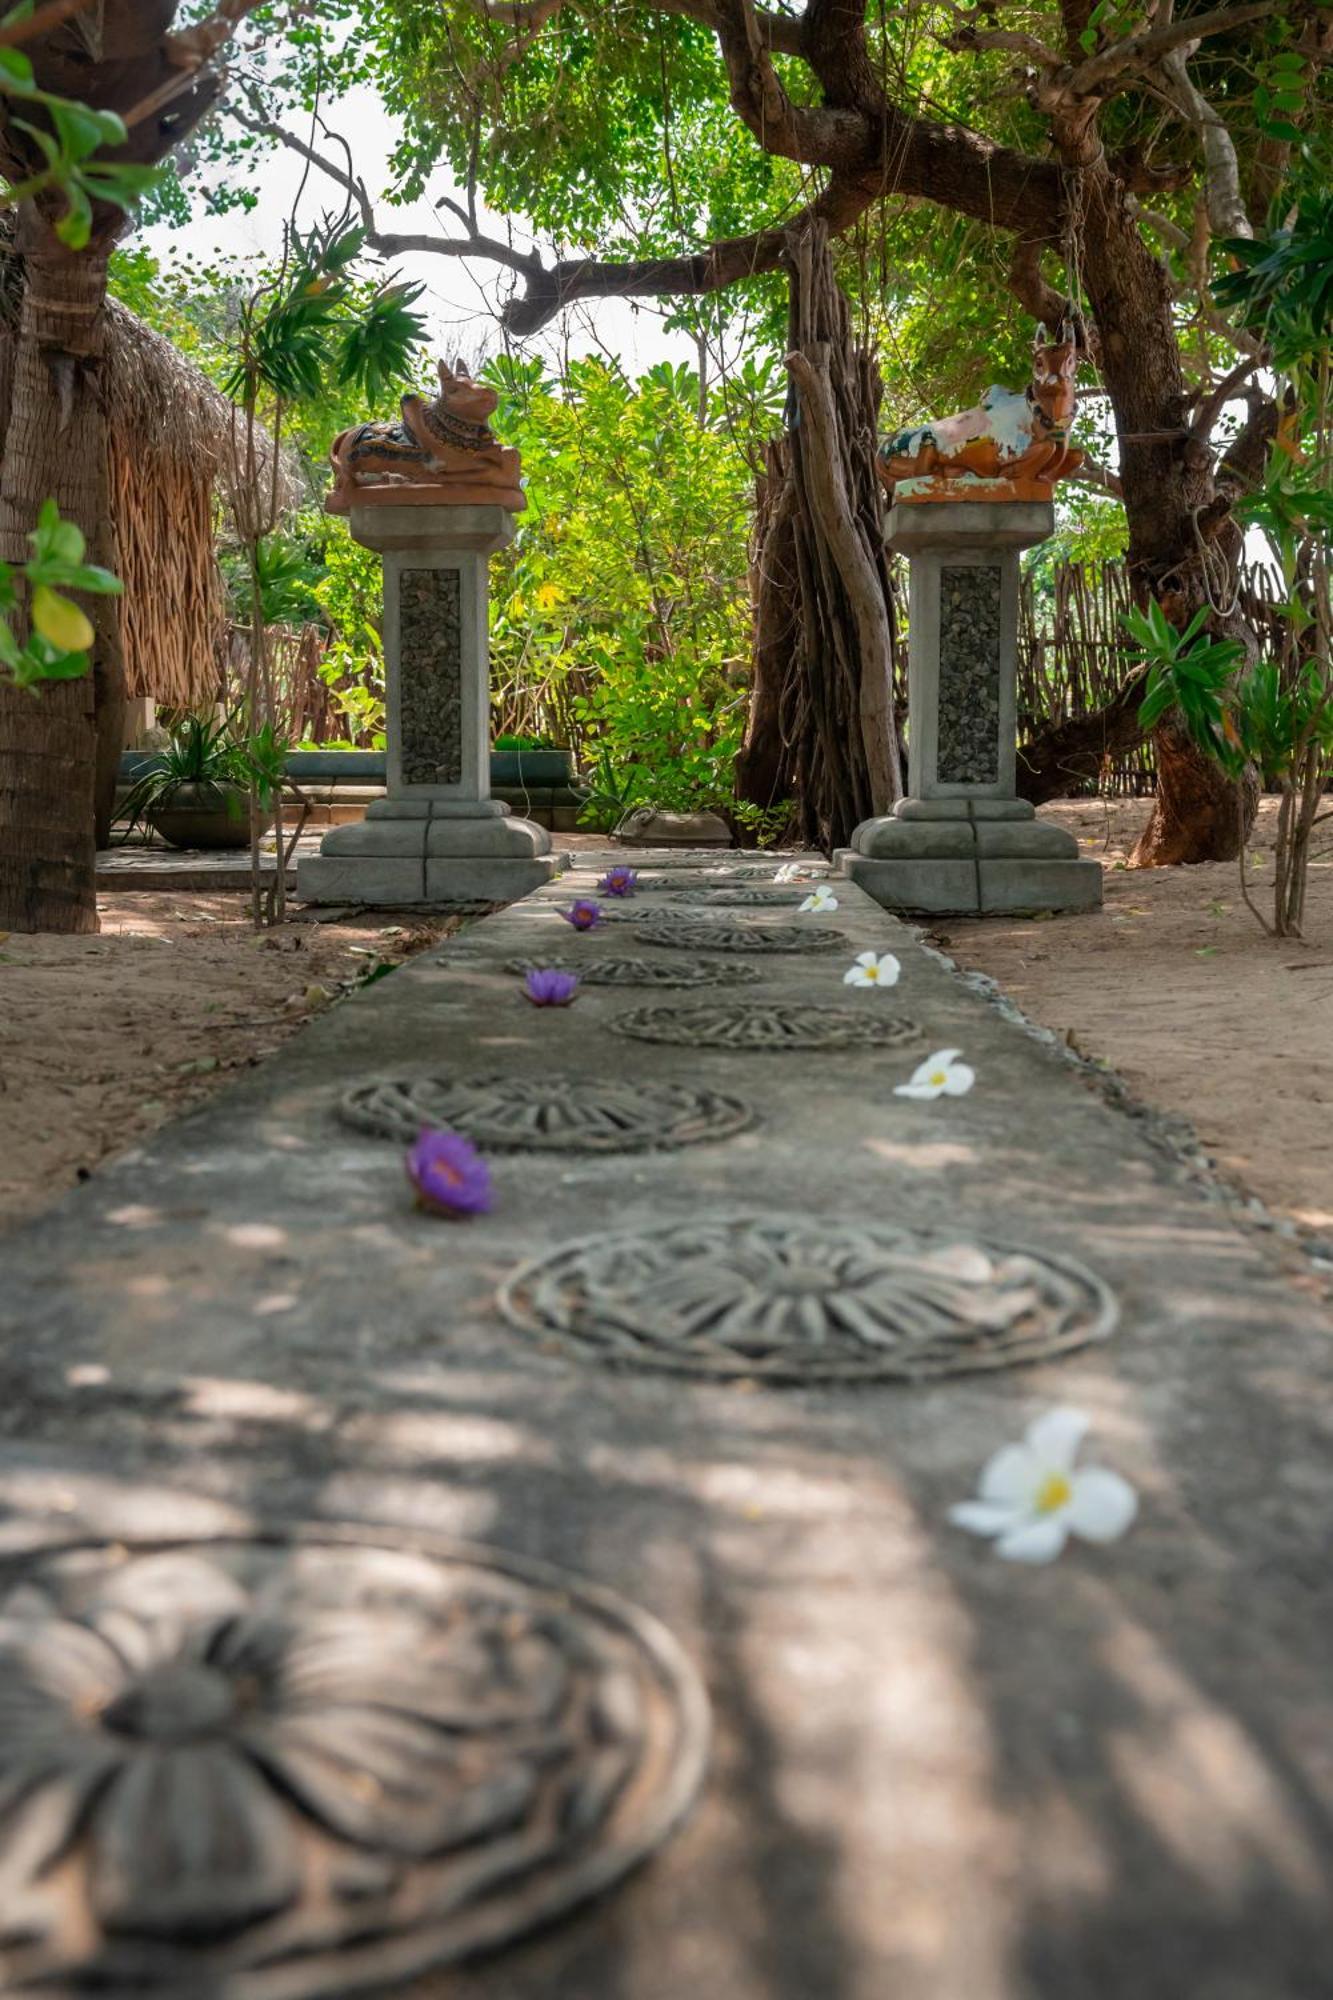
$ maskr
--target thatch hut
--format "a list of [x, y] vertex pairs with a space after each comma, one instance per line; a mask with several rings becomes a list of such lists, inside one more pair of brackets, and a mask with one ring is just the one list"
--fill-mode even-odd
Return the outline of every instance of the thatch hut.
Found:
[[[201, 708], [217, 698], [226, 611], [216, 549], [219, 511], [225, 496], [221, 471], [239, 412], [173, 345], [114, 299], [109, 303], [101, 381], [108, 424], [110, 514], [115, 537], [113, 566], [125, 586], [118, 605], [128, 697], [176, 708]], [[19, 293], [0, 269], [0, 393], [12, 355]], [[285, 499], [294, 498], [288, 467], [279, 474]], [[264, 451], [264, 478], [271, 477], [271, 452]]]

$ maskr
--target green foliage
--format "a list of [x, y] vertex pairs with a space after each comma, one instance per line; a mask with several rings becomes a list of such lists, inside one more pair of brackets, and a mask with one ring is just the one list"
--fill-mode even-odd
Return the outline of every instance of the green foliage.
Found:
[[234, 788], [249, 786], [252, 772], [245, 746], [236, 739], [227, 722], [207, 716], [189, 716], [171, 732], [168, 744], [156, 753], [128, 792], [117, 815], [128, 832], [155, 810], [168, 806], [182, 786], [205, 785], [234, 796]]
[[1209, 615], [1206, 607], [1198, 611], [1183, 630], [1173, 626], [1155, 600], [1145, 614], [1135, 609], [1124, 614], [1124, 622], [1148, 664], [1148, 675], [1138, 717], [1145, 730], [1151, 729], [1171, 710], [1176, 709], [1194, 741], [1233, 775], [1238, 775], [1246, 762], [1233, 719], [1229, 688], [1236, 670], [1244, 658], [1244, 649], [1236, 641], [1208, 639], [1203, 632]]
[[270, 812], [285, 788], [287, 745], [267, 721], [248, 733], [238, 733], [234, 716], [221, 719], [207, 714], [187, 717], [171, 731], [168, 745], [153, 755], [121, 804], [117, 817], [129, 832], [142, 820], [170, 804], [184, 786], [202, 786], [215, 789], [231, 811], [240, 812], [239, 791], [251, 792], [262, 810]]
[[328, 223], [303, 238], [293, 232], [285, 264], [247, 300], [241, 310], [235, 366], [222, 384], [226, 392], [251, 408], [266, 394], [285, 404], [321, 398], [329, 385], [352, 391], [371, 404], [408, 375], [425, 330], [423, 318], [411, 309], [425, 287], [392, 279], [367, 287], [355, 274], [365, 243], [364, 229]]
[[[7, 123], [13, 131], [22, 133], [29, 147], [45, 164], [35, 172], [17, 179], [12, 170], [0, 207], [12, 207], [22, 200], [53, 191], [64, 200], [64, 211], [55, 224], [56, 234], [69, 249], [83, 250], [91, 239], [95, 200], [126, 209], [155, 181], [157, 168], [99, 157], [105, 149], [123, 146], [129, 135], [119, 115], [54, 95], [36, 85], [31, 62], [19, 47], [0, 47], [0, 96], [31, 108], [46, 123], [8, 111]], [[5, 13], [1, 25], [15, 24], [32, 14], [31, 0]]]
[[320, 588], [327, 573], [319, 546], [299, 532], [277, 531], [259, 541], [255, 551], [256, 576], [253, 583], [248, 558], [240, 551], [224, 549], [219, 558], [227, 588], [231, 615], [238, 622], [250, 622], [254, 608], [254, 583], [257, 582], [263, 624], [296, 626], [319, 621], [321, 614]]
[[485, 372], [503, 398], [496, 429], [523, 451], [529, 503], [514, 544], [493, 577], [492, 672], [497, 700], [509, 714], [518, 709], [597, 766], [603, 811], [625, 808], [627, 793], [663, 806], [687, 806], [731, 796], [731, 764], [743, 732], [748, 644], [746, 537], [750, 474], [743, 445], [731, 432], [699, 421], [699, 381], [690, 370], [659, 366], [635, 384], [601, 360], [574, 362], [561, 385], [546, 380], [540, 364], [502, 360]]
[[[84, 563], [85, 537], [74, 522], [63, 519], [54, 500], [48, 500], [40, 508], [36, 528], [28, 535], [34, 554], [19, 570], [0, 562], [0, 676], [18, 687], [36, 690], [43, 681], [80, 678], [86, 673], [93, 630], [83, 611], [62, 593], [70, 589], [94, 595], [120, 594], [121, 582], [103, 567]], [[29, 591], [30, 635], [21, 645], [8, 622], [20, 602], [20, 578]]]
[[382, 748], [385, 742], [385, 677], [380, 621], [382, 613], [381, 563], [377, 555], [353, 540], [344, 525], [325, 521], [328, 531], [323, 551], [325, 571], [316, 591], [319, 607], [335, 634], [319, 670], [356, 737], [369, 736], [373, 747]]
[[1227, 239], [1221, 246], [1237, 267], [1214, 283], [1213, 294], [1220, 305], [1238, 308], [1249, 325], [1262, 329], [1272, 346], [1274, 362], [1281, 368], [1298, 361], [1326, 338], [1333, 316], [1333, 191], [1325, 177], [1331, 160], [1317, 158], [1312, 148], [1296, 183], [1294, 206], [1289, 189], [1274, 202], [1267, 229], [1252, 239]]

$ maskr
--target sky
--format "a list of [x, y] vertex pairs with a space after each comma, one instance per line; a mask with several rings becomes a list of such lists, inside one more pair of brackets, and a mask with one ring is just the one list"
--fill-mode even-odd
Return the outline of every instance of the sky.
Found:
[[[185, 228], [162, 222], [136, 237], [166, 265], [184, 256], [205, 264], [258, 255], [271, 259], [281, 250], [283, 228], [299, 195], [296, 220], [305, 229], [328, 210], [340, 211], [344, 196], [335, 184], [289, 149], [276, 148], [253, 168], [262, 189], [254, 210], [195, 216]], [[472, 365], [501, 349], [504, 341], [495, 317], [498, 278], [507, 284], [510, 276], [484, 260], [462, 260], [418, 253], [392, 260], [392, 269], [427, 286], [417, 309], [427, 316], [432, 349], [450, 358], [461, 352]], [[665, 358], [675, 362], [694, 360], [693, 344], [683, 335], [667, 333], [651, 302], [595, 301], [568, 315], [568, 353], [576, 355], [609, 350], [634, 376]], [[395, 136], [393, 121], [372, 88], [360, 85], [329, 111], [329, 125], [352, 144], [356, 170], [372, 193], [388, 182], [388, 158]], [[379, 203], [378, 220], [387, 231], [449, 234], [449, 217], [443, 229], [428, 199], [395, 209]], [[556, 322], [523, 348], [556, 359], [564, 353], [560, 326]], [[441, 175], [432, 180], [432, 199], [459, 194]], [[483, 213], [480, 225], [503, 237], [506, 224]], [[308, 123], [292, 128], [308, 138]]]

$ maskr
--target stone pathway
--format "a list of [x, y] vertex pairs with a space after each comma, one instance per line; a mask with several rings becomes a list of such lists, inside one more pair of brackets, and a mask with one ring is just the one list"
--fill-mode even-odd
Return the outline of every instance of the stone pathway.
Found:
[[[593, 855], [577, 871], [333, 1009], [254, 1075], [104, 1172], [5, 1249], [1, 1582], [34, 1581], [0, 1650], [0, 1989], [20, 1992], [50, 1971], [61, 1898], [94, 1893], [121, 1990], [181, 1991], [180, 1952], [222, 1969], [224, 2000], [294, 2000], [416, 1972], [415, 1993], [454, 2000], [1301, 2000], [1333, 1992], [1328, 1949], [1333, 1843], [1330, 1326], [1165, 1153], [848, 884], [827, 917], [746, 901], [709, 909], [687, 856], [634, 857], [686, 893], [646, 892], [586, 938], [553, 913], [597, 876]], [[1126, 1539], [1030, 1569], [948, 1524], [988, 1456], [1055, 1403], [1089, 1413], [1088, 1455], [1134, 1482], [1142, 1512]], [[429, 1109], [499, 1135], [494, 1213], [451, 1225], [413, 1210], [398, 1145], [369, 1129]], [[571, 1009], [530, 1008], [510, 963], [645, 961], [652, 985], [587, 982]], [[978, 1072], [970, 1095], [918, 1103], [893, 1094], [925, 1054], [948, 1046]], [[903, 958], [893, 992], [851, 992], [841, 974], [866, 949]], [[123, 1689], [107, 1704], [108, 1655], [59, 1635], [104, 1609]], [[725, 947], [792, 922], [831, 949], [751, 953]], [[4, 1787], [21, 1744], [51, 1778], [40, 1807]], [[579, 1903], [600, 1886], [606, 1896], [505, 1949], [424, 1974]], [[701, 1684], [712, 1707], [712, 1747], [697, 1804], [675, 1833], [702, 1756]], [[675, 986], [702, 958], [753, 974]], [[195, 1652], [152, 1678], [182, 1617]], [[17, 1657], [59, 1694], [14, 1693]], [[138, 1543], [197, 1538], [152, 1567]], [[542, 1564], [580, 1580], [571, 1599]]]
[[[136, 840], [118, 843], [96, 855], [96, 888], [103, 893], [170, 890], [219, 892], [249, 890], [251, 878], [248, 850], [176, 850], [161, 843]], [[288, 872], [289, 886], [296, 886], [296, 864], [302, 856], [318, 854], [321, 836], [318, 832], [299, 837]], [[260, 858], [261, 872], [266, 876], [276, 873], [276, 853], [270, 841]]]

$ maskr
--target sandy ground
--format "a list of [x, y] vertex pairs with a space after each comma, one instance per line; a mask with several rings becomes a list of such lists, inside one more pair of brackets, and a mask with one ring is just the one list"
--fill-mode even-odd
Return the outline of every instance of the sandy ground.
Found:
[[[1236, 863], [1131, 872], [1124, 863], [1149, 812], [1149, 802], [1081, 801], [1050, 806], [1041, 815], [1069, 828], [1105, 869], [1106, 906], [1101, 914], [1033, 920], [944, 921], [932, 934], [961, 965], [993, 976], [1031, 1019], [1064, 1034], [1081, 1054], [1117, 1069], [1138, 1097], [1189, 1119], [1223, 1172], [1295, 1223], [1333, 1237], [1333, 822], [1317, 830], [1304, 941], [1266, 938], [1240, 896]], [[1250, 893], [1266, 916], [1271, 915], [1276, 800], [1264, 800], [1245, 866]]]
[[230, 1072], [258, 1063], [315, 1012], [383, 964], [394, 964], [457, 928], [461, 919], [363, 913], [338, 924], [291, 923], [281, 930], [254, 932], [242, 894], [119, 893], [100, 898], [101, 934], [93, 937], [0, 936], [0, 1232], [32, 1215], [97, 1164], [216, 1090]]

